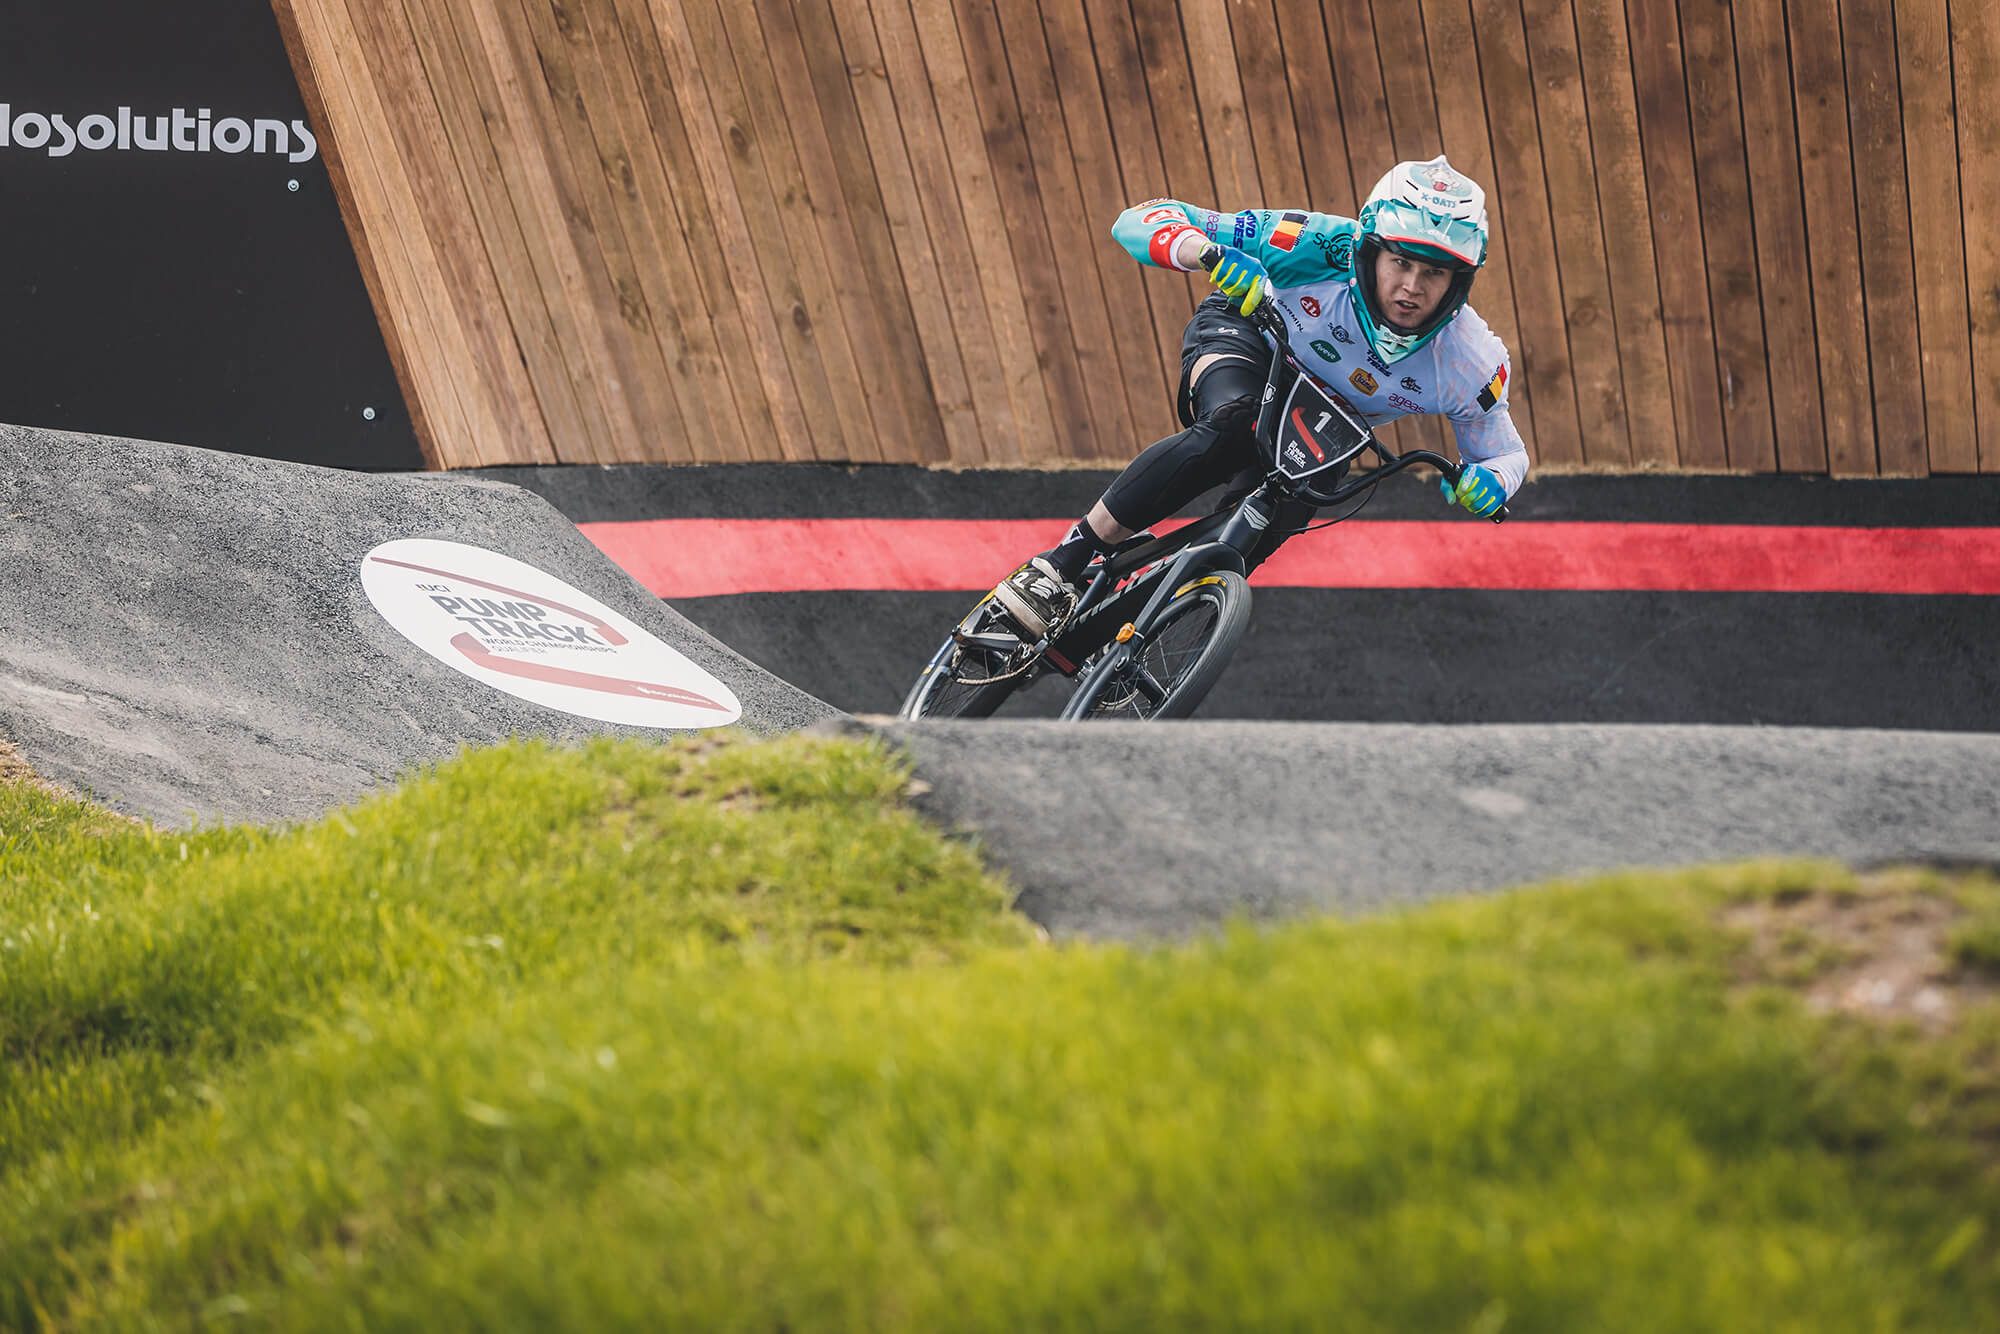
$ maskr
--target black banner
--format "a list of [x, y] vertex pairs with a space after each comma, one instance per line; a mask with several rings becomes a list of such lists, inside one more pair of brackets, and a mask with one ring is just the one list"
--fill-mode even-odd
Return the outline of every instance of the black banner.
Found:
[[416, 440], [271, 8], [264, 0], [0, 0], [0, 416], [0, 421], [151, 439], [353, 469], [421, 468]]

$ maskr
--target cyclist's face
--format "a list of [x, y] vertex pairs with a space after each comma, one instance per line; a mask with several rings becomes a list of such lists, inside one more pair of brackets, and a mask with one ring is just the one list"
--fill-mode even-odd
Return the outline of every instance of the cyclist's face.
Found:
[[1449, 288], [1452, 275], [1448, 269], [1415, 261], [1386, 249], [1377, 254], [1375, 279], [1378, 302], [1386, 318], [1400, 329], [1415, 329], [1434, 312]]

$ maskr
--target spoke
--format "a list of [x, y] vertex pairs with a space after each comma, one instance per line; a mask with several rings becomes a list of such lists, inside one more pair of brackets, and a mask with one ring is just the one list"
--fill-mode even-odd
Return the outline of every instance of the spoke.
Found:
[[1132, 665], [1131, 678], [1139, 693], [1144, 694], [1155, 709], [1166, 699], [1167, 687], [1162, 685], [1147, 668], [1143, 661], [1135, 659]]

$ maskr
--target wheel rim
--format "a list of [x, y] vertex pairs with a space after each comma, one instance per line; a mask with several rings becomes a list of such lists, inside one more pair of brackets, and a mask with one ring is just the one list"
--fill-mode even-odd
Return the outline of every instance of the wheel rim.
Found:
[[[1015, 683], [993, 681], [1017, 665], [1006, 652], [948, 642], [933, 659], [916, 706], [909, 714], [914, 717], [955, 717], [970, 713], [983, 715], [990, 712], [998, 701], [992, 692], [1011, 693]], [[989, 603], [983, 603], [961, 623], [961, 628], [974, 633], [993, 625], [993, 614]]]
[[1008, 664], [1003, 656], [991, 651], [971, 648], [958, 648], [944, 660], [934, 665], [929, 689], [925, 692], [920, 710], [921, 716], [953, 716], [984, 697], [984, 691], [994, 688], [989, 679], [1007, 670]]
[[1163, 703], [1193, 670], [1221, 618], [1221, 609], [1214, 595], [1202, 590], [1170, 612], [1139, 652], [1132, 655], [1104, 688], [1089, 710], [1092, 716], [1114, 720], [1144, 720], [1155, 716]]

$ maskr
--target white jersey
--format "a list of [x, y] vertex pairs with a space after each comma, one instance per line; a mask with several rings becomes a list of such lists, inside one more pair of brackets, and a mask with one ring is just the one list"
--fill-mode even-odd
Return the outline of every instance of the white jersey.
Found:
[[1291, 349], [1302, 365], [1370, 426], [1379, 426], [1405, 415], [1438, 414], [1450, 419], [1461, 457], [1493, 471], [1510, 496], [1521, 486], [1529, 469], [1528, 453], [1509, 412], [1507, 392], [1511, 373], [1505, 345], [1469, 305], [1463, 308], [1417, 351], [1387, 366], [1375, 356], [1358, 323], [1352, 285], [1343, 277], [1291, 288], [1273, 288], [1270, 298], [1289, 325]]
[[1168, 199], [1152, 199], [1124, 211], [1113, 225], [1113, 238], [1141, 263], [1174, 269], [1176, 243], [1192, 231], [1257, 257], [1271, 277], [1271, 299], [1288, 321], [1292, 351], [1310, 371], [1372, 427], [1405, 415], [1435, 413], [1451, 420], [1461, 457], [1495, 472], [1511, 497], [1525, 479], [1530, 461], [1508, 408], [1510, 365], [1506, 347], [1471, 307], [1463, 307], [1418, 350], [1388, 365], [1376, 357], [1357, 320], [1351, 270], [1360, 225], [1353, 219], [1310, 211], [1247, 210], [1231, 215]]

